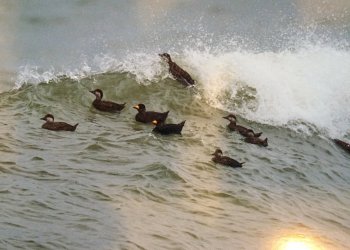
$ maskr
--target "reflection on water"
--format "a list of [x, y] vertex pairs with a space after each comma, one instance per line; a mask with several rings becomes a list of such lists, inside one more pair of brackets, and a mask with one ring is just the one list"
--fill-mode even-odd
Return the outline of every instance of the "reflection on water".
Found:
[[278, 244], [276, 249], [279, 250], [315, 250], [320, 248], [316, 247], [314, 243], [310, 239], [303, 237], [305, 236], [299, 235], [301, 236], [293, 236], [285, 238], [280, 239], [280, 243]]
[[320, 239], [315, 237], [308, 233], [290, 233], [277, 237], [277, 238], [272, 245], [272, 249], [275, 250], [323, 250], [327, 249], [323, 244]]

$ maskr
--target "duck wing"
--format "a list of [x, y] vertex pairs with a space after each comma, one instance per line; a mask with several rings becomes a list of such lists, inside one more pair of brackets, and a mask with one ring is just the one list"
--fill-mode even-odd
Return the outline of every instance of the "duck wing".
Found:
[[172, 63], [170, 66], [169, 70], [172, 75], [173, 75], [175, 79], [179, 81], [183, 84], [187, 86], [194, 85], [195, 83], [195, 82], [192, 78], [189, 73], [184, 70], [179, 66], [175, 63]]
[[222, 156], [221, 159], [223, 164], [234, 168], [238, 168], [242, 167], [242, 163], [240, 163], [237, 161], [231, 158], [226, 156]]
[[79, 124], [74, 125], [74, 126], [64, 122], [52, 122], [48, 123], [48, 122], [44, 124], [43, 123], [42, 128], [50, 130], [59, 131], [75, 131], [75, 130], [78, 125]]
[[183, 127], [185, 123], [185, 121], [182, 122], [178, 124], [161, 124], [156, 126], [153, 130], [155, 132], [162, 134], [181, 134]]
[[124, 109], [126, 103], [122, 104], [114, 103], [116, 102], [106, 101], [100, 101], [96, 100], [93, 102], [93, 106], [97, 109], [101, 111], [107, 111], [111, 112], [120, 111], [123, 109]]

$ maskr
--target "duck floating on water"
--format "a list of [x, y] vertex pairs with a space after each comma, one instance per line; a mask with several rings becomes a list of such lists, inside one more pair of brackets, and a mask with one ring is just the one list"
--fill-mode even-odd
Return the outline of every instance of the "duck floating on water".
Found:
[[78, 125], [78, 123], [74, 125], [71, 125], [65, 122], [54, 122], [54, 117], [52, 114], [48, 114], [43, 117], [40, 119], [45, 121], [47, 122], [42, 125], [42, 128], [54, 131], [75, 131]]
[[265, 138], [264, 140], [260, 138], [251, 136], [252, 137], [246, 137], [244, 140], [245, 142], [258, 145], [260, 146], [267, 147], [268, 145], [268, 138]]
[[236, 120], [237, 120], [236, 116], [233, 114], [229, 114], [229, 115], [222, 118], [227, 119], [227, 120], [231, 122], [226, 126], [232, 131], [236, 131], [239, 132], [242, 136], [247, 137], [259, 137], [263, 134], [260, 132], [261, 133], [256, 133], [251, 129], [249, 129], [247, 128], [236, 124]]
[[101, 111], [108, 112], [115, 112], [120, 111], [125, 108], [126, 103], [122, 104], [119, 104], [114, 102], [108, 101], [104, 101], [102, 100], [103, 96], [103, 94], [102, 90], [98, 89], [96, 89], [94, 90], [89, 92], [95, 95], [95, 99], [92, 104], [96, 109]]
[[220, 149], [216, 149], [216, 151], [211, 155], [215, 155], [214, 156], [212, 159], [213, 162], [218, 163], [223, 165], [228, 166], [235, 168], [241, 168], [242, 166], [245, 162], [241, 162], [241, 163], [227, 156], [223, 156], [222, 150]]
[[133, 108], [137, 110], [138, 112], [135, 117], [135, 120], [139, 122], [146, 123], [151, 123], [155, 120], [156, 120], [160, 123], [164, 123], [168, 115], [169, 111], [163, 113], [159, 112], [150, 111], [146, 111], [146, 108], [144, 104], [139, 104], [133, 107]]
[[350, 153], [350, 144], [338, 139], [334, 139], [333, 141], [339, 146], [343, 149], [349, 153]]
[[169, 67], [169, 71], [174, 78], [181, 83], [186, 86], [191, 86], [195, 84], [195, 82], [192, 78], [189, 73], [184, 70], [174, 62], [172, 60], [169, 54], [167, 53], [159, 54], [159, 56], [165, 60], [168, 63]]
[[159, 122], [156, 120], [155, 119], [152, 123], [157, 126], [155, 126], [154, 130], [153, 128], [153, 132], [159, 133], [164, 135], [175, 134], [181, 134], [183, 127], [186, 121], [184, 121], [178, 124], [163, 124]]

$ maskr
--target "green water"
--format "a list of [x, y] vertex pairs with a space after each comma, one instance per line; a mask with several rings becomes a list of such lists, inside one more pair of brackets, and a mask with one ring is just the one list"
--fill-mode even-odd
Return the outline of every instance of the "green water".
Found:
[[[1, 210], [1, 248], [62, 249], [233, 249], [267, 249], [271, 249], [278, 237], [301, 233], [308, 237], [317, 239], [317, 244], [325, 249], [346, 249], [348, 244], [349, 226], [349, 156], [330, 141], [317, 135], [304, 136], [285, 128], [263, 125], [239, 118], [239, 123], [263, 132], [263, 137], [269, 137], [269, 146], [265, 148], [245, 143], [239, 134], [228, 131], [226, 127], [227, 121], [221, 118], [227, 113], [213, 108], [200, 98], [201, 89], [185, 89], [173, 80], [167, 79], [146, 86], [138, 84], [130, 74], [111, 73], [98, 75], [77, 81], [64, 78], [54, 83], [24, 86], [18, 90], [2, 93], [0, 113], [1, 121], [1, 183], [0, 188]], [[143, 102], [149, 110], [170, 111], [168, 122], [187, 121], [181, 136], [160, 136], [152, 133], [152, 125], [137, 123], [134, 119], [136, 112], [131, 106]], [[120, 114], [101, 113], [90, 106], [94, 97], [87, 91], [97, 87], [104, 89], [105, 99], [128, 103], [126, 107]], [[79, 124], [76, 132], [57, 132], [41, 129], [42, 121], [38, 119], [46, 113], [53, 113], [56, 120]], [[210, 155], [219, 146], [225, 154], [246, 163], [242, 169], [234, 169], [214, 164]]]

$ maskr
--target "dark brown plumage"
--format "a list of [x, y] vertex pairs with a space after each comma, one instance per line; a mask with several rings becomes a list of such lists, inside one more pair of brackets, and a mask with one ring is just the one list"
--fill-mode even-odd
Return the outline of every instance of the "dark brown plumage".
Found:
[[159, 133], [164, 135], [175, 134], [181, 134], [181, 132], [185, 123], [185, 121], [182, 122], [178, 124], [163, 124], [159, 122], [156, 120], [155, 119], [152, 123], [157, 126], [153, 129], [153, 132]]
[[138, 112], [135, 117], [135, 120], [139, 122], [146, 123], [150, 123], [156, 120], [160, 123], [164, 123], [168, 115], [169, 111], [163, 113], [151, 111], [146, 111], [146, 108], [144, 104], [139, 104], [133, 107], [134, 108], [139, 111]]
[[339, 146], [343, 149], [349, 153], [350, 153], [350, 144], [338, 139], [334, 139], [333, 141]]
[[267, 147], [268, 145], [268, 138], [265, 138], [264, 140], [257, 137], [246, 137], [244, 141], [248, 143], [255, 144], [261, 146]]
[[172, 60], [169, 54], [168, 53], [164, 53], [162, 54], [158, 54], [168, 63], [169, 67], [169, 71], [174, 78], [181, 83], [186, 86], [190, 86], [195, 84], [195, 82], [192, 78], [189, 73], [184, 70], [174, 62]]
[[241, 163], [229, 157], [221, 155], [223, 154], [221, 150], [222, 149], [216, 149], [216, 151], [211, 155], [215, 155], [214, 156], [212, 159], [213, 162], [228, 166], [235, 168], [241, 168], [244, 163], [244, 162]]
[[49, 114], [48, 113], [45, 117], [41, 118], [41, 120], [45, 120], [47, 122], [42, 125], [42, 128], [55, 131], [75, 131], [78, 125], [78, 123], [74, 125], [71, 125], [64, 122], [54, 122], [54, 119], [53, 115]]
[[230, 130], [239, 132], [242, 136], [247, 137], [259, 137], [263, 134], [260, 132], [261, 133], [256, 133], [251, 129], [249, 129], [247, 128], [236, 124], [236, 116], [232, 114], [222, 118], [229, 120], [230, 122], [227, 126]]
[[92, 104], [98, 110], [106, 112], [115, 112], [120, 111], [123, 109], [124, 109], [126, 103], [122, 104], [115, 103], [110, 101], [104, 101], [102, 100], [103, 96], [103, 94], [102, 90], [98, 89], [93, 90], [95, 91], [91, 91], [89, 92], [95, 95], [95, 99]]

